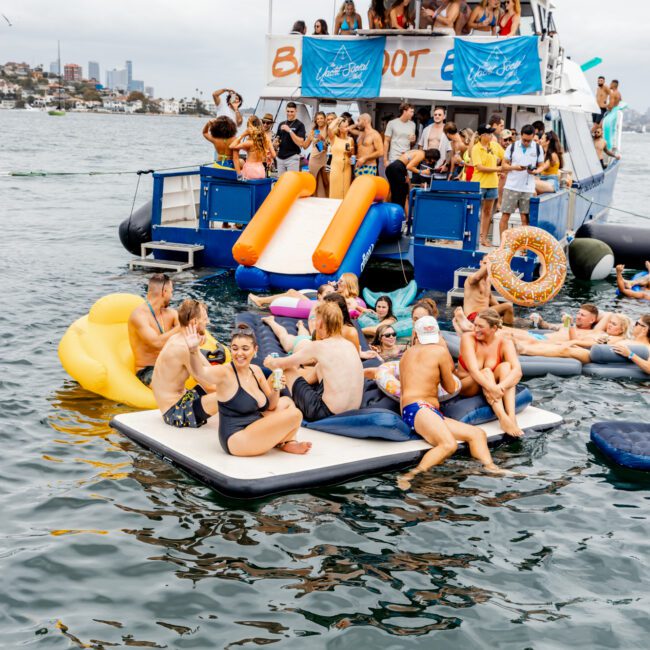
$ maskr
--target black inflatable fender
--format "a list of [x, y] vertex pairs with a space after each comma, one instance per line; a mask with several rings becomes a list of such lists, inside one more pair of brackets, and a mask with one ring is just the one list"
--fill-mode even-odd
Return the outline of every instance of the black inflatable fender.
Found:
[[152, 202], [148, 201], [133, 212], [133, 214], [122, 222], [119, 226], [118, 230], [120, 240], [125, 249], [134, 255], [141, 255], [141, 244], [151, 241], [152, 237]]

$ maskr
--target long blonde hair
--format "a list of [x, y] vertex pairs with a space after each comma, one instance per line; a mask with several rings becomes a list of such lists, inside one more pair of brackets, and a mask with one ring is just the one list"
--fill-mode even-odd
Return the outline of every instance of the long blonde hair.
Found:
[[514, 10], [516, 15], [521, 16], [521, 7], [520, 0], [513, 0], [514, 6]]
[[357, 276], [354, 273], [348, 272], [341, 274], [340, 280], [343, 284], [343, 290], [342, 294], [346, 298], [357, 298], [359, 295], [359, 284]]
[[266, 157], [270, 151], [268, 138], [265, 135], [261, 121], [257, 116], [253, 115], [248, 120], [247, 126], [249, 134], [249, 136], [254, 148], [258, 152], [260, 156]]

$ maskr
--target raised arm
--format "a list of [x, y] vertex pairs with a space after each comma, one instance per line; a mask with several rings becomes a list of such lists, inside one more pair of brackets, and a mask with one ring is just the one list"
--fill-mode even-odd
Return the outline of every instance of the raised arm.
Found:
[[625, 285], [622, 274], [625, 267], [621, 264], [616, 266], [616, 274], [617, 286], [621, 295], [638, 300], [647, 300], [650, 292], [646, 291], [635, 291]]
[[189, 370], [191, 375], [203, 386], [207, 385], [214, 386], [224, 379], [226, 371], [226, 367], [222, 365], [211, 365], [203, 355], [200, 350], [201, 338], [198, 334], [194, 325], [189, 325], [184, 333], [184, 337], [189, 351]]
[[210, 128], [214, 120], [210, 120], [204, 125], [203, 129], [202, 134], [205, 139], [212, 143], [214, 143], [214, 139], [211, 134], [210, 132]]
[[223, 88], [221, 89], [215, 90], [212, 94], [213, 100], [216, 106], [219, 106], [221, 103], [221, 95], [225, 93], [226, 92], [232, 92], [234, 91], [229, 91], [229, 89]]
[[482, 264], [478, 270], [466, 278], [466, 282], [470, 284], [470, 285], [474, 285], [478, 283], [484, 279], [487, 275], [488, 271], [486, 264]]

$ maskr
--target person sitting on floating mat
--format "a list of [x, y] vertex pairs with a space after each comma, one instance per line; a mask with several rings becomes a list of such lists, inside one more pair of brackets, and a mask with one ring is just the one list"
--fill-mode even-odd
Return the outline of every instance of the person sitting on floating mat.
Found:
[[431, 316], [425, 316], [418, 319], [414, 327], [414, 345], [405, 352], [400, 362], [401, 404], [402, 420], [433, 447], [427, 452], [416, 467], [399, 477], [398, 486], [402, 489], [409, 489], [412, 479], [417, 475], [443, 462], [456, 452], [459, 441], [467, 443], [472, 456], [481, 462], [488, 472], [502, 473], [493, 461], [487, 443], [486, 433], [481, 428], [444, 417], [439, 408], [438, 393], [440, 384], [449, 394], [457, 391], [457, 381], [453, 374], [454, 364], [450, 354], [438, 344], [440, 338], [437, 320]]
[[[206, 424], [208, 418], [217, 412], [217, 398], [214, 392], [214, 387], [206, 383], [189, 390], [185, 390], [185, 383], [191, 375], [200, 380], [192, 371], [189, 352], [185, 339], [189, 327], [194, 332], [199, 340], [205, 336], [208, 323], [207, 307], [197, 300], [185, 299], [178, 310], [180, 331], [169, 338], [158, 356], [155, 366], [151, 385], [157, 405], [163, 415], [163, 419], [168, 425], [180, 428], [197, 428]], [[201, 364], [207, 368], [213, 368], [204, 355], [200, 355]]]
[[148, 285], [147, 297], [145, 303], [133, 310], [128, 321], [128, 330], [129, 342], [134, 355], [136, 375], [147, 387], [151, 384], [155, 363], [162, 348], [171, 337], [180, 331], [177, 311], [169, 307], [173, 293], [173, 282], [166, 274], [158, 273], [151, 276]]
[[[266, 357], [263, 364], [271, 370], [280, 369], [285, 371], [287, 386], [296, 405], [307, 421], [315, 421], [348, 411], [360, 408], [363, 394], [363, 367], [358, 353], [353, 344], [342, 336], [343, 316], [340, 308], [331, 302], [324, 302], [315, 308], [316, 318], [315, 329], [318, 340], [309, 342], [305, 341], [292, 355], [282, 358]], [[299, 369], [301, 365], [315, 363], [314, 367]]]
[[[646, 267], [648, 268], [649, 272], [648, 276], [641, 278], [633, 283], [626, 283], [623, 279], [622, 274], [625, 268], [624, 265], [620, 264], [616, 266], [617, 287], [621, 295], [638, 300], [650, 300], [650, 286], [649, 282], [650, 276], [650, 262], [646, 262]], [[645, 287], [643, 289], [635, 291], [631, 288], [634, 284]]]
[[522, 376], [521, 367], [514, 344], [510, 337], [500, 332], [502, 322], [495, 310], [490, 308], [481, 312], [476, 318], [474, 331], [464, 333], [461, 338], [460, 349], [456, 374], [461, 381], [461, 396], [468, 397], [483, 394], [496, 416], [503, 431], [514, 437], [520, 437], [524, 434], [517, 421], [515, 409], [516, 387]]
[[226, 453], [237, 456], [255, 456], [264, 454], [275, 447], [287, 453], [304, 454], [311, 450], [311, 442], [297, 441], [296, 437], [303, 417], [288, 397], [280, 397], [280, 391], [285, 385], [284, 378], [276, 384], [273, 377], [265, 378], [260, 367], [250, 363], [258, 351], [257, 341], [253, 330], [243, 322], [236, 328], [231, 337], [231, 364], [219, 366], [206, 366], [200, 353], [199, 346], [201, 342], [199, 324], [191, 324], [184, 332], [186, 353], [189, 357], [193, 376], [201, 382], [215, 385], [215, 405], [218, 399], [219, 425], [219, 442]]

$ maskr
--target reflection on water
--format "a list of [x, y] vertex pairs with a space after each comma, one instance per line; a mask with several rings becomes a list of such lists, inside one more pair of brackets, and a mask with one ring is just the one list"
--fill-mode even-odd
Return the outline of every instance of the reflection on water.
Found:
[[[639, 647], [647, 632], [649, 571], [646, 564], [648, 482], [609, 467], [587, 446], [590, 423], [598, 419], [647, 419], [650, 397], [648, 385], [583, 378], [541, 378], [527, 382], [537, 402], [565, 417], [562, 427], [495, 450], [496, 462], [524, 474], [521, 478], [498, 479], [483, 475], [475, 463], [462, 456], [415, 480], [411, 493], [400, 492], [391, 473], [339, 486], [245, 502], [223, 498], [107, 427], [111, 417], [128, 409], [88, 393], [66, 377], [56, 358], [56, 346], [66, 327], [100, 296], [115, 290], [142, 293], [146, 275], [126, 272], [127, 255], [116, 240], [116, 225], [129, 211], [136, 181], [106, 177], [45, 179], [0, 178], [0, 191], [7, 197], [5, 299], [10, 303], [0, 316], [0, 338], [4, 344], [0, 421], [4, 435], [0, 475], [2, 591], [0, 596], [3, 648], [24, 646], [97, 648], [120, 647], [196, 648], [261, 646], [361, 648], [448, 647]], [[179, 165], [204, 159], [199, 120], [71, 115], [54, 124], [45, 117], [0, 110], [0, 128], [6, 141], [0, 151], [0, 170], [34, 165], [22, 144], [34, 134], [51, 145], [38, 154], [38, 167], [57, 170], [73, 158], [75, 168], [169, 166], [171, 149], [180, 152]], [[203, 282], [187, 271], [176, 278], [176, 298], [191, 296], [208, 301], [216, 338], [227, 340], [235, 312], [245, 308], [245, 295], [236, 289], [231, 273]], [[572, 280], [545, 314], [552, 318], [586, 300], [638, 315], [644, 307], [617, 300], [611, 280], [591, 285]], [[647, 167], [644, 149], [626, 154], [627, 164]], [[366, 276], [375, 290], [383, 287], [384, 271]], [[631, 183], [623, 166], [622, 186]]]

